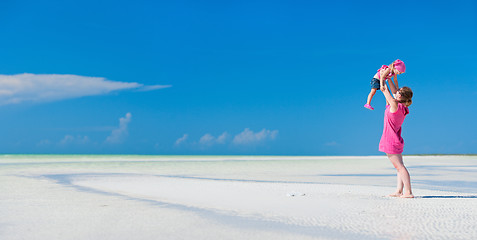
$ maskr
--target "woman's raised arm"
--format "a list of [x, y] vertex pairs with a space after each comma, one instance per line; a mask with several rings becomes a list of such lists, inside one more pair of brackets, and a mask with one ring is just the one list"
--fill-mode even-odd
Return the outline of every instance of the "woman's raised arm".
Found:
[[396, 94], [396, 93], [399, 88], [397, 80], [397, 75], [394, 75], [393, 78], [393, 80], [390, 79], [388, 82], [389, 82], [390, 91], [392, 94]]
[[[381, 91], [382, 91], [387, 101], [390, 105], [390, 112], [392, 113], [396, 112], [398, 108], [398, 104], [397, 100], [394, 99], [386, 85], [385, 83], [385, 85], [381, 87]], [[389, 81], [389, 84], [391, 89], [394, 93], [398, 91], [397, 90], [396, 87], [392, 81]], [[381, 81], [385, 81], [385, 77], [381, 76]]]

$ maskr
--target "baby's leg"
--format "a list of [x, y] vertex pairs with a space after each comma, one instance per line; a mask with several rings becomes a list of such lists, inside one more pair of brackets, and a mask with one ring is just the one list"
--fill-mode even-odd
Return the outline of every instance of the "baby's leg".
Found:
[[376, 88], [372, 88], [369, 94], [368, 93], [367, 103], [365, 103], [370, 105], [371, 103], [371, 101], [377, 90]]

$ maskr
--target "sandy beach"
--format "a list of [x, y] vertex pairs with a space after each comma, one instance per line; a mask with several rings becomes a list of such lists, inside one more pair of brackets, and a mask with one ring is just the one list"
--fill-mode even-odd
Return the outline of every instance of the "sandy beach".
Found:
[[0, 161], [0, 240], [25, 239], [390, 239], [477, 239], [477, 156], [404, 156], [404, 162], [410, 171], [415, 200], [385, 197], [394, 191], [396, 178], [394, 169], [385, 156], [335, 157], [275, 156], [141, 156], [101, 155], [2, 155]]

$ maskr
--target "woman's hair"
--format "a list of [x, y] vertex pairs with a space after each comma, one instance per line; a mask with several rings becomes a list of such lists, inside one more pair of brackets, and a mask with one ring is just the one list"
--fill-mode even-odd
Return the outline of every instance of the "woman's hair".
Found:
[[404, 104], [407, 107], [409, 107], [412, 103], [413, 92], [412, 91], [409, 87], [402, 87], [399, 91], [401, 96], [401, 100], [399, 102]]

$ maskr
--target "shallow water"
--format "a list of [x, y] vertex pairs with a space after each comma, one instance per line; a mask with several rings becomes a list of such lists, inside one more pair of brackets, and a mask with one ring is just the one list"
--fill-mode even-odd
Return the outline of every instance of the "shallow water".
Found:
[[[14, 174], [34, 175], [96, 173], [110, 174], [129, 173], [195, 178], [202, 178], [222, 180], [271, 181], [305, 183], [323, 183], [361, 185], [380, 186], [394, 186], [396, 172], [385, 156], [345, 156], [341, 157], [311, 156], [166, 156], [132, 155], [1, 155], [0, 160], [0, 172]], [[460, 192], [477, 193], [477, 156], [404, 156], [404, 161], [411, 175], [412, 184], [417, 188]]]

